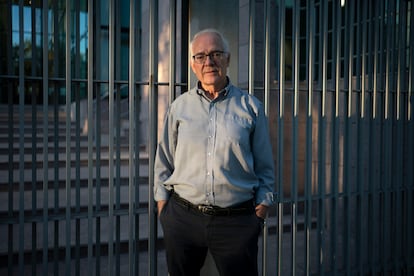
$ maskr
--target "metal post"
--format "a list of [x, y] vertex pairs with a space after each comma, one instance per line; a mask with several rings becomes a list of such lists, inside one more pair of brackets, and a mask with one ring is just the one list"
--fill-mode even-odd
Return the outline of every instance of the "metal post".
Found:
[[249, 63], [248, 82], [249, 88], [248, 90], [250, 94], [254, 95], [254, 81], [255, 75], [254, 77], [255, 71], [255, 22], [256, 18], [255, 14], [256, 10], [255, 7], [256, 1], [254, 0], [249, 0]]
[[325, 234], [326, 212], [325, 208], [326, 178], [325, 174], [326, 158], [326, 109], [327, 87], [327, 69], [328, 35], [327, 37], [328, 29], [328, 6], [326, 2], [321, 2], [319, 7], [320, 11], [320, 14], [324, 14], [320, 18], [321, 25], [319, 29], [320, 34], [319, 37], [320, 42], [319, 45], [322, 45], [321, 67], [322, 74], [320, 78], [322, 86], [319, 116], [318, 129], [318, 222], [317, 226], [318, 236], [318, 247], [319, 261], [318, 274], [322, 276], [325, 274]]
[[129, 174], [128, 185], [128, 257], [128, 270], [129, 276], [135, 275], [137, 265], [135, 263], [135, 255], [139, 255], [136, 249], [135, 231], [136, 227], [135, 222], [135, 209], [139, 202], [135, 202], [135, 186], [136, 180], [139, 175], [135, 173], [135, 163], [139, 163], [139, 145], [136, 144], [136, 138], [134, 129], [136, 122], [135, 97], [136, 97], [136, 76], [135, 55], [136, 39], [135, 35], [136, 27], [136, 0], [130, 0], [129, 29], [129, 80], [128, 84], [129, 90], [129, 151], [128, 155], [129, 159], [128, 170]]
[[384, 155], [383, 170], [384, 174], [383, 178], [384, 200], [383, 205], [384, 209], [383, 216], [383, 224], [384, 230], [383, 243], [383, 253], [384, 273], [391, 271], [390, 262], [394, 253], [392, 252], [393, 244], [389, 237], [391, 237], [393, 228], [392, 223], [392, 206], [393, 202], [392, 183], [392, 165], [391, 161], [392, 155], [392, 106], [392, 85], [394, 80], [393, 75], [394, 58], [393, 54], [394, 38], [393, 39], [394, 15], [395, 9], [393, 1], [386, 3], [388, 4], [385, 10], [387, 21], [386, 27], [387, 40], [386, 38], [385, 61], [385, 78], [384, 113], [383, 142], [382, 147]]
[[49, 160], [48, 159], [48, 137], [47, 133], [49, 132], [48, 128], [49, 112], [49, 103], [48, 99], [49, 95], [49, 82], [48, 84], [49, 76], [48, 55], [49, 51], [48, 40], [49, 42], [48, 33], [48, 1], [43, 1], [42, 12], [42, 31], [43, 57], [42, 62], [43, 70], [42, 74], [43, 88], [43, 152], [43, 220], [43, 253], [42, 251], [43, 258], [42, 263], [43, 273], [45, 276], [48, 272], [48, 250], [49, 230], [48, 222], [49, 224], [48, 207], [49, 209], [48, 202], [49, 198], [48, 197], [49, 192], [48, 187], [48, 173], [49, 169], [48, 164]]
[[175, 45], [176, 39], [176, 26], [177, 0], [174, 0], [170, 1], [170, 13], [169, 17], [170, 27], [170, 44], [169, 53], [170, 57], [169, 58], [169, 104], [173, 103], [172, 102], [176, 97], [175, 85], [176, 81], [176, 43]]
[[347, 16], [346, 19], [347, 42], [348, 50], [345, 54], [345, 81], [347, 81], [347, 87], [345, 105], [346, 112], [344, 118], [345, 125], [344, 140], [344, 172], [343, 176], [344, 194], [345, 198], [344, 199], [344, 238], [343, 242], [344, 262], [345, 270], [348, 276], [351, 275], [351, 239], [349, 238], [351, 234], [351, 189], [350, 170], [352, 162], [349, 149], [351, 148], [350, 143], [352, 135], [351, 131], [352, 105], [352, 99], [353, 87], [352, 83], [353, 75], [353, 25], [354, 20], [353, 16], [354, 8], [354, 1], [349, 1], [345, 8]]
[[[94, 132], [95, 128], [93, 116], [94, 116], [94, 84], [93, 80], [94, 66], [93, 62], [94, 54], [94, 30], [93, 26], [94, 20], [94, 0], [88, 0], [88, 53], [87, 60], [88, 58], [87, 73], [87, 102], [88, 108], [87, 112], [88, 132], [88, 196], [88, 217], [87, 230], [88, 242], [87, 257], [88, 261], [87, 272], [88, 275], [93, 275], [93, 264], [92, 260], [93, 256], [93, 207], [94, 209], [93, 200], [93, 148]], [[96, 93], [96, 103], [98, 105], [99, 93]]]
[[357, 187], [356, 186], [357, 194], [356, 198], [357, 202], [357, 239], [358, 249], [356, 253], [357, 258], [358, 270], [360, 274], [364, 274], [364, 258], [366, 255], [366, 243], [367, 239], [364, 238], [366, 232], [365, 223], [365, 207], [367, 203], [367, 199], [364, 193], [365, 187], [365, 175], [363, 167], [366, 159], [365, 156], [364, 147], [361, 142], [363, 137], [365, 136], [365, 124], [367, 120], [366, 115], [366, 105], [365, 101], [366, 97], [366, 62], [367, 40], [366, 36], [367, 24], [367, 1], [357, 4], [362, 5], [362, 9], [358, 7], [357, 18], [358, 25], [357, 29], [358, 36], [357, 45], [360, 45], [357, 52], [358, 62], [357, 67], [360, 72], [356, 74], [359, 75], [358, 81], [360, 82], [360, 96], [356, 98], [357, 103], [359, 100], [359, 113], [357, 119], [357, 163], [357, 177], [356, 181]]
[[292, 225], [291, 230], [291, 240], [292, 238], [291, 247], [292, 247], [291, 254], [291, 275], [296, 275], [297, 249], [297, 233], [298, 215], [297, 211], [298, 197], [298, 192], [297, 188], [298, 184], [298, 145], [299, 103], [299, 81], [300, 83], [299, 74], [300, 67], [299, 54], [300, 42], [299, 38], [300, 34], [300, 1], [294, 1], [293, 8], [293, 59], [293, 67], [294, 73], [292, 78], [293, 84], [293, 102], [292, 135], [292, 141], [291, 186], [291, 221]]
[[24, 241], [25, 243], [24, 234], [25, 227], [24, 204], [24, 137], [24, 108], [25, 88], [24, 77], [25, 77], [24, 66], [24, 15], [23, 11], [24, 7], [24, 1], [20, 0], [19, 3], [19, 78], [19, 84], [18, 88], [19, 98], [19, 228], [19, 255], [18, 259], [19, 267], [19, 274], [23, 276], [24, 268]]
[[308, 0], [307, 3], [307, 38], [307, 80], [308, 84], [307, 99], [306, 133], [306, 135], [305, 180], [305, 197], [306, 201], [305, 208], [305, 232], [306, 230], [305, 239], [305, 275], [310, 275], [311, 269], [311, 239], [312, 217], [312, 159], [313, 161], [312, 153], [313, 119], [312, 113], [313, 91], [313, 73], [314, 53], [313, 55], [314, 47], [314, 12], [313, 14], [314, 4], [313, 0]]
[[[409, 44], [409, 55], [408, 86], [407, 109], [408, 134], [407, 141], [411, 141], [408, 145], [407, 149], [408, 155], [406, 169], [407, 170], [406, 185], [408, 189], [406, 197], [407, 201], [407, 212], [406, 216], [407, 220], [406, 242], [405, 255], [407, 260], [412, 260], [408, 262], [407, 274], [412, 274], [414, 270], [414, 264], [413, 243], [414, 239], [412, 234], [414, 230], [413, 228], [414, 219], [413, 208], [411, 208], [413, 204], [414, 176], [414, 147], [413, 143], [414, 139], [414, 125], [413, 121], [414, 115], [413, 109], [414, 99], [414, 60], [414, 17], [410, 15]], [[411, 15], [414, 9], [411, 4]]]
[[279, 105], [278, 124], [279, 128], [278, 139], [278, 153], [277, 160], [279, 160], [278, 168], [277, 173], [278, 177], [277, 180], [278, 186], [279, 200], [277, 204], [278, 222], [278, 232], [277, 255], [276, 253], [277, 261], [277, 275], [281, 275], [282, 271], [283, 241], [283, 208], [284, 194], [283, 187], [284, 183], [283, 174], [283, 161], [282, 163], [284, 152], [284, 116], [285, 72], [285, 0], [281, 0], [279, 3], [279, 14], [278, 18], [279, 32], [279, 46], [280, 44], [279, 53], [280, 60], [279, 63]]
[[[267, 115], [269, 114], [270, 98], [270, 46], [271, 41], [270, 37], [271, 29], [271, 9], [270, 0], [266, 0], [265, 3], [265, 46], [265, 69], [264, 74], [265, 72], [264, 85], [264, 104], [265, 114]], [[267, 240], [268, 236], [267, 225], [268, 224], [264, 223], [263, 228], [263, 233], [262, 256], [262, 276], [267, 276]], [[250, 55], [251, 58], [254, 55]], [[250, 88], [251, 86], [250, 82], [249, 84]]]
[[157, 127], [158, 129], [157, 118], [158, 113], [157, 104], [158, 99], [157, 80], [158, 71], [157, 68], [157, 57], [158, 49], [157, 45], [158, 37], [158, 0], [150, 1], [149, 8], [149, 69], [149, 123], [150, 127], [149, 132], [149, 189], [148, 197], [149, 235], [148, 243], [149, 265], [148, 275], [153, 276], [157, 275], [157, 251], [156, 247], [157, 233], [157, 218], [155, 202], [152, 188], [154, 184], [154, 164], [157, 141]]
[[335, 16], [335, 31], [336, 35], [333, 40], [333, 71], [332, 76], [335, 76], [334, 96], [332, 99], [332, 125], [333, 125], [331, 133], [332, 137], [331, 148], [331, 184], [333, 196], [331, 200], [331, 236], [331, 247], [332, 269], [332, 274], [336, 276], [338, 269], [338, 238], [337, 240], [338, 232], [337, 222], [339, 191], [339, 163], [340, 141], [339, 137], [340, 119], [339, 111], [341, 87], [340, 83], [341, 81], [341, 47], [342, 15], [340, 3], [337, 1], [333, 6], [333, 13]]
[[114, 0], [109, 0], [109, 61], [108, 65], [109, 79], [108, 87], [109, 109], [108, 116], [109, 114], [109, 123], [108, 127], [109, 131], [108, 136], [109, 155], [108, 162], [108, 200], [108, 275], [114, 275], [114, 161], [113, 163], [114, 155], [114, 106], [114, 96], [115, 60], [115, 4]]
[[67, 276], [71, 275], [71, 206], [71, 137], [71, 117], [70, 113], [71, 105], [72, 82], [71, 69], [71, 48], [72, 44], [71, 33], [71, 0], [66, 0], [66, 15], [65, 19], [66, 31], [66, 47], [65, 51], [66, 59], [66, 72], [65, 76], [66, 84], [66, 134], [65, 132], [66, 140], [66, 169], [65, 182], [66, 186], [65, 190], [66, 202], [66, 210], [65, 215], [66, 222], [65, 227], [66, 225], [65, 234], [66, 232], [65, 245], [65, 273]]

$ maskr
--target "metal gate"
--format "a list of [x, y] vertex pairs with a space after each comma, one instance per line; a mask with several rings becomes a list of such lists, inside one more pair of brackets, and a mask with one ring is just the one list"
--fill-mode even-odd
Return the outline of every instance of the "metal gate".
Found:
[[[189, 26], [200, 2], [187, 0], [107, 1], [0, 1], [0, 275], [166, 275], [162, 241], [162, 231], [158, 226], [152, 194], [152, 172], [159, 123], [169, 103], [188, 89], [188, 52]], [[269, 118], [276, 168], [278, 202], [267, 220], [260, 246], [261, 275], [411, 275], [414, 271], [414, 202], [414, 144], [413, 103], [414, 27], [413, 2], [408, 0], [367, 1], [341, 0], [231, 0], [238, 9], [239, 33], [235, 42], [238, 47], [238, 84], [263, 101]], [[203, 7], [203, 13], [218, 13], [221, 1], [209, 0]]]

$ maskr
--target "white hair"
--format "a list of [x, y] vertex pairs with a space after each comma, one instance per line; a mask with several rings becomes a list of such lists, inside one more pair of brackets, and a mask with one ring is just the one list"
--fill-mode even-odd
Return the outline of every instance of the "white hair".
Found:
[[222, 33], [217, 30], [212, 28], [207, 28], [209, 29], [205, 29], [198, 32], [193, 36], [193, 38], [190, 43], [190, 48], [191, 54], [193, 50], [192, 47], [193, 43], [200, 35], [208, 33], [216, 35], [220, 40], [222, 44], [223, 48], [223, 51], [229, 53], [229, 45], [226, 39], [223, 35]]

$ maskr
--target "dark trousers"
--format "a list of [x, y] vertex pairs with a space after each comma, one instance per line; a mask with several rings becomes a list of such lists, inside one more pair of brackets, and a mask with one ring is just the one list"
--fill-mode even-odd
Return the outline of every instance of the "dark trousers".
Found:
[[205, 215], [195, 210], [189, 209], [177, 203], [175, 199], [171, 198], [163, 209], [160, 215], [160, 220], [163, 227], [168, 269], [170, 276], [195, 276], [200, 275], [200, 270], [204, 263], [208, 249], [210, 251], [219, 272], [221, 276], [258, 276], [257, 262], [258, 244], [258, 238], [262, 228], [262, 220], [254, 214], [225, 216], [215, 216]]

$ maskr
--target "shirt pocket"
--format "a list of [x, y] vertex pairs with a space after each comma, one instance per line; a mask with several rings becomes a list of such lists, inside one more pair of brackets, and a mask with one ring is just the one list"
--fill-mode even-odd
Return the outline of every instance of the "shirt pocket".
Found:
[[250, 134], [252, 130], [253, 123], [251, 119], [232, 115], [234, 116], [225, 116], [225, 128], [224, 130], [226, 134], [227, 138], [234, 142], [241, 143], [245, 145], [248, 145], [250, 140]]

